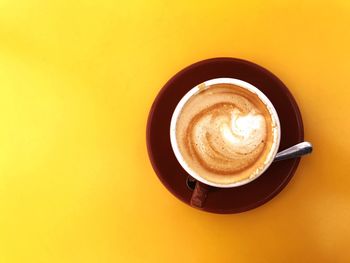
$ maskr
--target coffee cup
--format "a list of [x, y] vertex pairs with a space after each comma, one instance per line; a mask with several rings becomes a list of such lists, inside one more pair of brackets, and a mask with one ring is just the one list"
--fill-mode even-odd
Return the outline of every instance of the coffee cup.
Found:
[[281, 131], [278, 115], [273, 105], [263, 92], [253, 85], [245, 81], [233, 78], [216, 78], [204, 82], [194, 87], [187, 92], [178, 103], [172, 115], [170, 127], [170, 139], [172, 148], [177, 160], [185, 171], [197, 181], [192, 197], [191, 204], [198, 207], [202, 206], [211, 187], [225, 188], [238, 187], [249, 183], [261, 176], [272, 163], [277, 153], [280, 143]]

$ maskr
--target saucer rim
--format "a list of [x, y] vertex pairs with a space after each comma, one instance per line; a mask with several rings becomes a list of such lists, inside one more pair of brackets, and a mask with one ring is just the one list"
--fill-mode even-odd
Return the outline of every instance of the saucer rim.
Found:
[[[160, 100], [163, 96], [163, 93], [182, 75], [193, 68], [207, 64], [219, 62], [229, 62], [245, 64], [251, 67], [254, 67], [266, 74], [275, 81], [287, 96], [292, 106], [293, 112], [297, 120], [299, 142], [304, 140], [304, 130], [302, 118], [298, 105], [293, 95], [283, 82], [274, 74], [265, 68], [253, 62], [239, 58], [227, 57], [216, 57], [198, 61], [180, 70], [165, 83], [158, 93], [152, 104], [148, 115], [146, 129], [146, 142], [148, 155], [153, 169], [159, 179], [169, 192], [186, 204], [190, 206], [189, 201], [180, 194], [176, 193], [159, 170], [156, 164], [156, 162], [152, 153], [152, 149], [150, 136], [154, 113]], [[233, 214], [248, 211], [256, 208], [268, 202], [281, 192], [293, 177], [300, 162], [301, 158], [294, 158], [294, 162], [292, 163], [287, 175], [284, 176], [284, 180], [270, 193], [265, 197], [251, 204], [237, 208], [229, 209], [211, 208], [205, 206], [199, 209], [199, 210], [211, 213], [220, 214]]]

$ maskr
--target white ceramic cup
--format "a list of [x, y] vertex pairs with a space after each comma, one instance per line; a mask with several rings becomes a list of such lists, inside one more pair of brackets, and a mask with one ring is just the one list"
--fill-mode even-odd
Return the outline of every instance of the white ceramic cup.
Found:
[[[177, 105], [171, 118], [170, 131], [170, 139], [172, 148], [178, 161], [187, 173], [197, 180], [207, 185], [216, 187], [227, 188], [240, 186], [248, 183], [258, 178], [272, 163], [277, 153], [280, 142], [280, 124], [278, 115], [272, 103], [265, 95], [265, 94], [256, 87], [249, 83], [235, 78], [216, 78], [204, 82], [194, 87], [186, 93]], [[203, 83], [205, 87], [204, 89], [210, 89], [213, 84], [233, 84], [248, 90], [253, 93], [255, 93], [266, 106], [270, 114], [272, 122], [274, 141], [270, 149], [270, 151], [266, 159], [262, 168], [258, 170], [258, 172], [243, 180], [229, 184], [222, 184], [206, 180], [188, 166], [180, 152], [176, 137], [176, 127], [178, 118], [184, 106], [189, 99], [194, 96], [202, 90], [203, 90]]]

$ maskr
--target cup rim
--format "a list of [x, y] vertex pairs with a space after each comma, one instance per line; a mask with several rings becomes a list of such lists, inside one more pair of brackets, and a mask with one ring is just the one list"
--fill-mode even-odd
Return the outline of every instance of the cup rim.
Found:
[[[190, 89], [179, 101], [172, 115], [170, 125], [170, 138], [171, 146], [177, 160], [185, 171], [195, 179], [207, 185], [222, 188], [229, 188], [241, 186], [250, 183], [262, 175], [271, 165], [277, 153], [280, 144], [281, 134], [280, 121], [276, 110], [272, 103], [262, 91], [253, 85], [245, 81], [234, 78], [215, 78], [203, 82]], [[228, 184], [222, 184], [210, 181], [202, 177], [188, 166], [179, 149], [176, 137], [176, 124], [183, 107], [191, 97], [204, 89], [208, 89], [215, 84], [232, 84], [244, 88], [257, 95], [266, 106], [271, 116], [273, 122], [274, 142], [274, 146], [272, 150], [270, 150], [269, 154], [264, 163], [264, 167], [254, 174], [243, 180]]]

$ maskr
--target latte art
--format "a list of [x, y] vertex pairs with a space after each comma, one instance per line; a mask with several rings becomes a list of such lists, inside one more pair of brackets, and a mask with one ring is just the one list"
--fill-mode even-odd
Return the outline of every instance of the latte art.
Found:
[[241, 87], [231, 84], [215, 84], [209, 87], [202, 87], [197, 94], [191, 97], [183, 107], [177, 120], [176, 129], [176, 138], [178, 147], [182, 157], [189, 167], [206, 180], [222, 184], [229, 184], [249, 178], [256, 175], [264, 168], [266, 159], [271, 155], [271, 147], [276, 139], [275, 124], [267, 107], [256, 94]]
[[212, 106], [196, 115], [190, 123], [186, 133], [187, 147], [190, 155], [195, 157], [201, 164], [205, 168], [218, 174], [232, 174], [242, 170], [249, 166], [256, 161], [264, 147], [264, 141], [266, 137], [266, 125], [264, 117], [253, 109], [247, 113], [239, 109], [236, 105], [227, 103], [221, 103]]

